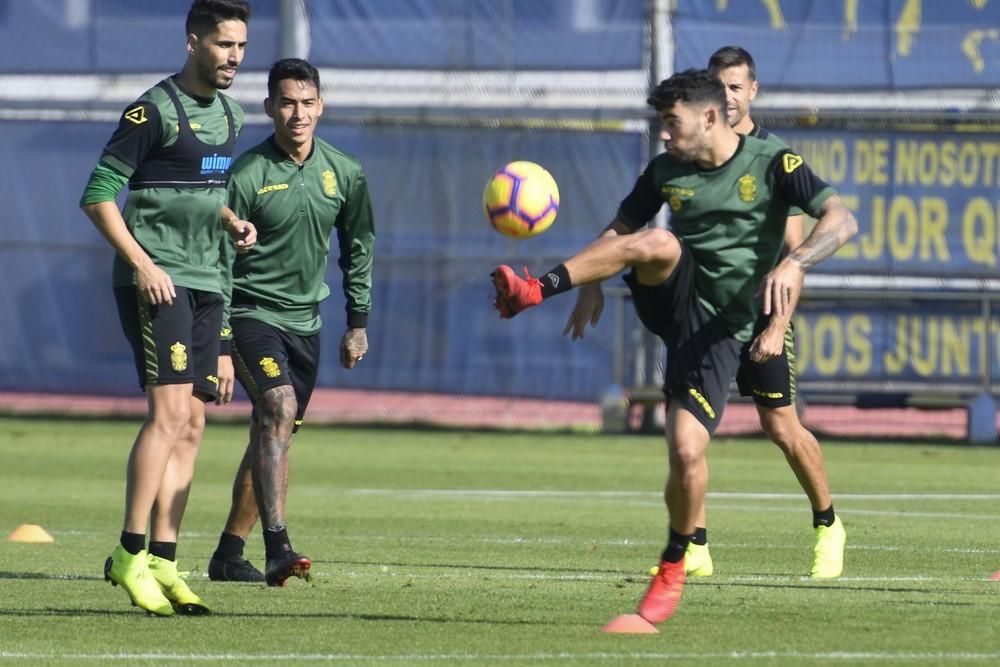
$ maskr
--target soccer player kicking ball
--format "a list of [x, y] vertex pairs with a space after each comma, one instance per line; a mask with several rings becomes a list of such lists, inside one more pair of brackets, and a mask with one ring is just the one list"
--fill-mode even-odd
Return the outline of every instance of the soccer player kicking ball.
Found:
[[[205, 401], [228, 402], [232, 394], [233, 371], [228, 352], [222, 349], [223, 291], [218, 271], [222, 238], [228, 232], [242, 252], [251, 249], [256, 236], [253, 226], [225, 209], [225, 178], [244, 112], [219, 91], [230, 88], [245, 51], [250, 7], [241, 0], [194, 0], [187, 16], [187, 60], [181, 72], [158, 83], [127, 108], [89, 179], [80, 206], [116, 251], [112, 279], [122, 328], [132, 348], [141, 386], [146, 394], [149, 411], [128, 458], [124, 524], [120, 540], [105, 563], [104, 578], [126, 590], [133, 604], [159, 616], [209, 613], [209, 606], [178, 576], [176, 561], [177, 540], [205, 424]], [[130, 190], [123, 214], [118, 209], [115, 197], [127, 184]], [[150, 531], [149, 551], [145, 543], [147, 527]]]
[[[815, 539], [810, 576], [814, 578], [835, 578], [842, 574], [846, 536], [844, 526], [834, 510], [821, 448], [815, 436], [801, 424], [795, 406], [795, 370], [793, 362], [795, 346], [790, 310], [784, 319], [759, 317], [755, 329], [764, 335], [785, 338], [781, 355], [761, 362], [744, 355], [736, 379], [742, 395], [751, 396], [756, 406], [762, 427], [782, 451], [811, 504]], [[727, 93], [728, 122], [737, 132], [787, 147], [781, 139], [755, 123], [750, 116], [750, 105], [758, 90], [754, 60], [748, 52], [738, 46], [727, 46], [719, 49], [710, 57], [708, 70], [723, 82]], [[698, 517], [695, 531], [684, 558], [688, 576], [710, 576], [715, 570], [708, 545], [706, 514], [704, 505]], [[801, 244], [803, 236], [803, 218], [801, 210], [792, 206], [786, 225], [784, 248], [789, 253]]]
[[[289, 577], [309, 578], [311, 559], [293, 550], [285, 521], [289, 446], [302, 420], [316, 382], [320, 356], [320, 304], [331, 292], [325, 280], [332, 233], [337, 235], [346, 301], [347, 328], [340, 342], [340, 361], [343, 368], [352, 369], [368, 350], [366, 329], [369, 312], [374, 245], [374, 223], [366, 178], [358, 161], [313, 135], [323, 110], [318, 71], [306, 61], [292, 58], [276, 61], [269, 73], [265, 111], [273, 120], [273, 135], [235, 160], [229, 183], [229, 206], [235, 214], [253, 221], [260, 233], [253, 252], [237, 256], [232, 268], [231, 323], [236, 374], [253, 403], [249, 444], [235, 477], [230, 515], [209, 566], [209, 577], [217, 581], [264, 581], [271, 586], [283, 586]], [[259, 515], [263, 529], [266, 563], [263, 575], [243, 555], [243, 546]]]
[[[505, 319], [573, 287], [581, 288], [564, 332], [581, 338], [588, 322], [595, 326], [604, 306], [600, 283], [628, 268], [626, 277], [640, 321], [666, 343], [668, 364], [664, 392], [669, 403], [665, 428], [670, 466], [665, 495], [669, 518], [668, 537], [658, 570], [639, 605], [638, 614], [652, 624], [670, 619], [680, 600], [685, 578], [684, 557], [705, 500], [707, 480], [706, 450], [712, 433], [718, 427], [743, 351], [759, 363], [781, 355], [785, 336], [753, 335], [755, 322], [762, 313], [783, 328], [796, 304], [805, 270], [832, 254], [857, 232], [857, 222], [832, 189], [816, 177], [800, 157], [780, 146], [736, 133], [727, 121], [724, 85], [706, 70], [686, 70], [660, 83], [647, 98], [659, 116], [666, 151], [651, 161], [601, 236], [573, 257], [537, 278], [520, 278], [508, 265], [493, 271], [497, 309]], [[779, 263], [788, 212], [795, 205], [819, 219], [806, 241]], [[671, 230], [645, 228], [665, 202], [671, 207]]]

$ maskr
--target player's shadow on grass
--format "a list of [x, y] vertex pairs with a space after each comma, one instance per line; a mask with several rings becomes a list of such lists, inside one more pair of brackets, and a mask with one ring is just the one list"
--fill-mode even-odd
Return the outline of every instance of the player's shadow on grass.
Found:
[[13, 580], [81, 580], [85, 581], [98, 580], [103, 580], [103, 577], [97, 576], [70, 574], [55, 574], [36, 572], [18, 572], [0, 571], [0, 580], [8, 579]]
[[[548, 625], [564, 627], [568, 625], [578, 625], [582, 627], [590, 627], [590, 623], [568, 623], [562, 619], [547, 620], [543, 619], [525, 619], [513, 620], [503, 619], [407, 615], [397, 614], [379, 614], [332, 612], [317, 613], [313, 612], [239, 612], [213, 611], [211, 616], [223, 618], [270, 619], [295, 618], [376, 621], [388, 621], [438, 623], [453, 623], [487, 625], [524, 626], [541, 626]], [[143, 613], [137, 609], [123, 609], [109, 610], [52, 608], [46, 607], [34, 609], [0, 609], [0, 617], [71, 617], [94, 616], [127, 616]]]
[[501, 571], [552, 572], [579, 573], [598, 573], [614, 575], [622, 574], [620, 570], [612, 569], [539, 566], [494, 565], [457, 563], [405, 563], [380, 561], [346, 560], [325, 561], [313, 560], [313, 563], [328, 563], [332, 565], [341, 565], [380, 566], [407, 568], [434, 568], [468, 570]]
[[[837, 592], [856, 593], [860, 592], [869, 593], [947, 595], [967, 595], [971, 591], [952, 589], [948, 590], [940, 589], [870, 586], [843, 585], [834, 580], [827, 582], [804, 582], [799, 584], [787, 583], [724, 581], [689, 581], [687, 583], [696, 586], [713, 586], [721, 588], [733, 588], [737, 587], [759, 589], [792, 590], [808, 590], [821, 591], [825, 594]], [[969, 605], [972, 603], [942, 603], [936, 602], [933, 604], [954, 604]], [[973, 594], [980, 594], [976, 590]], [[924, 600], [920, 604], [927, 604]]]
[[141, 614], [154, 619], [155, 615], [146, 614], [135, 608], [111, 610], [83, 609], [42, 608], [36, 609], [0, 609], [0, 618], [5, 617], [60, 617], [127, 616]]

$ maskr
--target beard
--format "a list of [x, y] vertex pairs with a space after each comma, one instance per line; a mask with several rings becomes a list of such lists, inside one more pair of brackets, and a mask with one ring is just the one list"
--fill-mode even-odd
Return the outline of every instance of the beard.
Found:
[[217, 66], [199, 61], [197, 63], [197, 73], [200, 79], [206, 84], [218, 89], [227, 89], [231, 86], [234, 79], [224, 79]]

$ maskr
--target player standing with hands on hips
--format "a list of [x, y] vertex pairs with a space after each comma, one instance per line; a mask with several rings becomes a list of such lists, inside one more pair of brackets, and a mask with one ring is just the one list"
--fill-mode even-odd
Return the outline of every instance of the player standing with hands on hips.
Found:
[[[253, 402], [249, 443], [235, 478], [230, 515], [209, 565], [209, 578], [224, 581], [263, 581], [272, 586], [282, 586], [292, 575], [308, 579], [311, 559], [292, 550], [285, 519], [289, 446], [302, 421], [316, 382], [320, 356], [320, 304], [331, 292], [325, 281], [332, 233], [337, 235], [348, 325], [340, 341], [340, 365], [352, 369], [368, 351], [366, 328], [370, 309], [375, 233], [367, 180], [358, 161], [314, 135], [323, 107], [318, 70], [303, 59], [290, 58], [275, 62], [269, 73], [265, 111], [273, 120], [274, 134], [236, 159], [228, 185], [230, 209], [253, 222], [260, 234], [254, 251], [236, 256], [232, 269], [231, 325], [233, 333], [233, 354], [238, 378]], [[259, 515], [263, 530], [266, 563], [263, 575], [243, 555], [244, 544]]]
[[[737, 134], [728, 123], [724, 84], [706, 70], [686, 70], [660, 83], [647, 98], [659, 116], [666, 151], [651, 161], [600, 237], [574, 256], [538, 278], [517, 276], [508, 265], [493, 271], [497, 308], [505, 319], [574, 287], [581, 287], [564, 333], [580, 338], [588, 322], [596, 324], [604, 307], [600, 283], [630, 267], [626, 277], [640, 321], [665, 342], [668, 352], [664, 392], [669, 403], [665, 428], [670, 467], [664, 495], [669, 515], [667, 542], [658, 569], [639, 605], [638, 614], [649, 623], [665, 622], [676, 611], [685, 581], [685, 553], [704, 505], [708, 474], [705, 451], [719, 422], [743, 353], [764, 359], [782, 351], [771, 339], [753, 335], [759, 315], [783, 319], [795, 308], [805, 270], [832, 254], [857, 232], [857, 221], [832, 189], [816, 177], [799, 156], [777, 145]], [[819, 219], [805, 242], [779, 262], [788, 212], [795, 205]], [[671, 207], [670, 230], [646, 227], [665, 202]]]
[[[132, 348], [140, 384], [147, 396], [148, 413], [128, 459], [124, 524], [120, 540], [105, 563], [104, 578], [126, 590], [133, 604], [159, 616], [209, 613], [209, 608], [178, 575], [176, 563], [177, 538], [193, 478], [195, 462], [205, 425], [205, 401], [228, 402], [233, 394], [233, 367], [222, 341], [223, 291], [219, 271], [221, 242], [227, 233], [241, 253], [255, 244], [256, 230], [225, 207], [226, 174], [244, 114], [238, 105], [220, 92], [231, 86], [245, 53], [250, 6], [241, 0], [194, 0], [186, 19], [187, 59], [182, 71], [158, 83], [126, 109], [83, 193], [80, 206], [116, 251], [112, 281], [123, 330]], [[117, 208], [116, 196], [127, 184], [130, 190], [123, 213]], [[149, 551], [145, 543], [147, 527], [150, 531]]]

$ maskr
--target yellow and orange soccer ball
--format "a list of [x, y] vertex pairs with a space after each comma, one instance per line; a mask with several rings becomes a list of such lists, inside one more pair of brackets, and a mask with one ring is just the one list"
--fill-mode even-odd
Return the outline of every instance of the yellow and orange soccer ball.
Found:
[[540, 234], [550, 227], [558, 214], [560, 198], [557, 184], [549, 172], [539, 165], [528, 161], [516, 161], [508, 164], [498, 171], [487, 183], [483, 196], [483, 206], [487, 218], [493, 227], [503, 235], [512, 238], [526, 238]]

